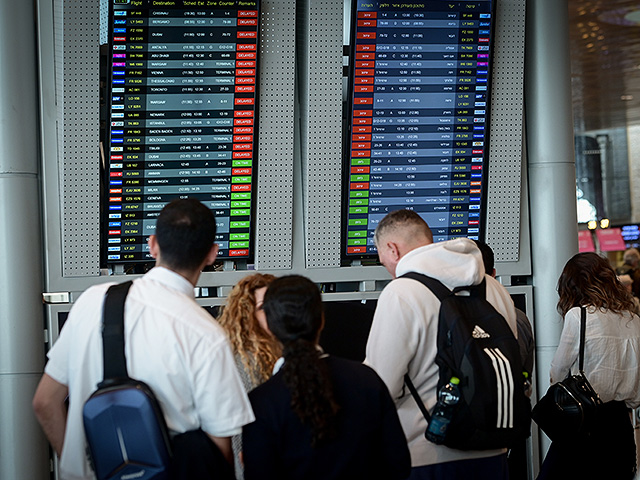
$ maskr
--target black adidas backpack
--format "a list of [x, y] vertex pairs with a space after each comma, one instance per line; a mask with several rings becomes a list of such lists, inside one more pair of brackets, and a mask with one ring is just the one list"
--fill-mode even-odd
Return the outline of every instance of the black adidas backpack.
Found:
[[[432, 291], [441, 301], [439, 316], [436, 363], [439, 368], [438, 390], [455, 376], [460, 379], [461, 400], [457, 404], [443, 442], [448, 447], [465, 450], [482, 450], [509, 447], [530, 436], [531, 406], [529, 398], [525, 394], [525, 382], [517, 340], [507, 322], [486, 299], [486, 280], [475, 286], [457, 288], [452, 292], [439, 281], [424, 275], [412, 272], [401, 276], [419, 281]], [[407, 375], [405, 381], [427, 420], [430, 421], [430, 416]], [[468, 291], [470, 295], [455, 295], [460, 291]]]

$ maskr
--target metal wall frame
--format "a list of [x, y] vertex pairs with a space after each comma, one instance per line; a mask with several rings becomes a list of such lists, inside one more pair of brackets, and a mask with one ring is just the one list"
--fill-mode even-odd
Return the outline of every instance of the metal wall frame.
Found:
[[[337, 300], [375, 298], [390, 276], [381, 266], [340, 266], [340, 223], [342, 140], [342, 88], [344, 0], [263, 0], [261, 8], [261, 66], [259, 120], [259, 162], [256, 251], [255, 268], [279, 275], [299, 272], [319, 283], [346, 284], [345, 291], [327, 296]], [[45, 212], [46, 277], [45, 288], [51, 301], [71, 302], [90, 285], [107, 281], [119, 281], [121, 275], [107, 275], [98, 268], [98, 188], [98, 54], [101, 4], [105, 0], [52, 0], [39, 0], [42, 99], [43, 193]], [[498, 0], [491, 111], [487, 239], [496, 253], [497, 268], [507, 286], [512, 275], [531, 275], [527, 201], [523, 194], [522, 140], [524, 0]], [[224, 272], [205, 272], [200, 279], [203, 306], [223, 304], [225, 292], [249, 271], [227, 261]]]
[[[497, 0], [490, 106], [489, 165], [489, 181], [487, 187], [487, 212], [486, 241], [494, 251], [500, 273], [507, 270], [512, 274], [522, 275], [531, 273], [529, 244], [521, 241], [528, 242], [528, 235], [521, 237], [521, 229], [528, 231], [528, 222], [521, 224], [521, 211], [527, 209], [527, 203], [522, 204], [523, 193], [521, 181], [527, 170], [522, 168], [524, 157], [524, 84], [525, 8], [525, 0]], [[529, 212], [522, 212], [527, 216]]]

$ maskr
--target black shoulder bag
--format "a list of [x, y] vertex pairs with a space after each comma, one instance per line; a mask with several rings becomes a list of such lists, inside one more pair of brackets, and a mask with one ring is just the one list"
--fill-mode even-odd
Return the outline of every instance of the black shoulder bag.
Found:
[[544, 396], [540, 399], [533, 409], [532, 418], [549, 438], [554, 441], [590, 435], [599, 407], [603, 403], [583, 373], [586, 324], [586, 308], [581, 306], [580, 346], [579, 351], [579, 373], [575, 375], [570, 375], [562, 381], [551, 385]]

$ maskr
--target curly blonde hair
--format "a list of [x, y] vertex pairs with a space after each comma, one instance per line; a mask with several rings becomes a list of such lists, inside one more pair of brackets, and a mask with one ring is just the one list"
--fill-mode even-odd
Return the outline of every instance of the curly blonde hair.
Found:
[[235, 285], [227, 298], [226, 304], [221, 310], [217, 318], [219, 323], [227, 333], [234, 353], [239, 356], [243, 366], [254, 386], [264, 382], [270, 377], [275, 362], [281, 355], [281, 347], [275, 338], [258, 324], [255, 314], [256, 312], [255, 291], [260, 288], [267, 287], [276, 277], [272, 275], [256, 273], [243, 278]]

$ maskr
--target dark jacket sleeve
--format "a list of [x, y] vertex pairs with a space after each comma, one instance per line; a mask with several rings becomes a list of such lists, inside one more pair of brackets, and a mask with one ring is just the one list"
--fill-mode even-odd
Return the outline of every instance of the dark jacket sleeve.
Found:
[[517, 338], [523, 367], [525, 371], [527, 371], [531, 380], [533, 372], [535, 349], [534, 338], [531, 324], [525, 313], [521, 310], [516, 308], [518, 339]]

